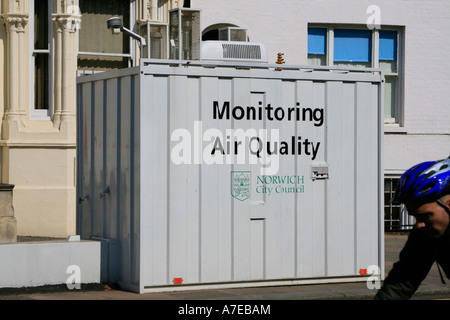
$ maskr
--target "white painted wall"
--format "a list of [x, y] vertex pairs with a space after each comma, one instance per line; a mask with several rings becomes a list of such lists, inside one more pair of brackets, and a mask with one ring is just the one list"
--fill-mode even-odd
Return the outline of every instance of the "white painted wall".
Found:
[[[94, 241], [79, 241], [75, 242], [63, 241], [39, 241], [37, 242], [25, 242], [0, 245], [0, 288], [12, 288], [67, 284], [67, 280], [77, 279], [75, 272], [78, 272], [80, 284], [96, 283], [100, 283], [100, 242]], [[75, 266], [79, 268], [78, 271], [68, 267]]]
[[225, 1], [191, 0], [191, 8], [202, 9], [202, 30], [214, 24], [229, 23], [248, 29], [250, 41], [263, 42], [266, 46], [270, 63], [275, 63], [278, 51], [283, 53], [286, 64], [307, 64], [307, 23], [342, 24], [352, 24], [365, 25], [372, 12], [367, 13], [368, 6], [375, 5], [380, 7], [381, 26], [401, 26], [405, 28], [404, 51], [404, 119], [402, 128], [385, 127], [385, 173], [399, 173], [418, 162], [448, 157], [450, 152], [450, 31], [450, 1], [446, 0], [338, 0], [281, 0], [277, 1], [259, 0], [229, 0]]

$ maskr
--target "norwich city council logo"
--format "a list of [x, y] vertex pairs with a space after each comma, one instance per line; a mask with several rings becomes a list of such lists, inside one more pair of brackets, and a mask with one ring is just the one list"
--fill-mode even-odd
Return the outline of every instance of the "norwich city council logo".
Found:
[[231, 174], [231, 193], [233, 197], [241, 201], [243, 201], [247, 199], [251, 196], [251, 185], [250, 187], [251, 172], [249, 171], [232, 171]]

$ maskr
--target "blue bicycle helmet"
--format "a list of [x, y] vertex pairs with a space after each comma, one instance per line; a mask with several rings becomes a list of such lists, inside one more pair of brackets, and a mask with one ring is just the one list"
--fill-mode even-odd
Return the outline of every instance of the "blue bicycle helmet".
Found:
[[441, 197], [450, 193], [450, 157], [446, 159], [436, 161], [424, 162], [416, 165], [409, 169], [402, 175], [398, 185], [392, 202], [393, 204], [408, 203], [424, 203], [436, 201]]

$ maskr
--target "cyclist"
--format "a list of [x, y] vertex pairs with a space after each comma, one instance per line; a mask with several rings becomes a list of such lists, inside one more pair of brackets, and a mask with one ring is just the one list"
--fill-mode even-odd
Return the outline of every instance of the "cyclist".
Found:
[[436, 260], [442, 280], [445, 284], [441, 269], [442, 268], [446, 276], [450, 279], [450, 228], [448, 228], [450, 221], [450, 157], [447, 159], [420, 163], [407, 170], [402, 176], [396, 189], [393, 202], [395, 204], [404, 203], [409, 213], [415, 217], [416, 223], [404, 247], [400, 253], [399, 261], [395, 263], [375, 297], [375, 299], [410, 299], [429, 272], [432, 265]]

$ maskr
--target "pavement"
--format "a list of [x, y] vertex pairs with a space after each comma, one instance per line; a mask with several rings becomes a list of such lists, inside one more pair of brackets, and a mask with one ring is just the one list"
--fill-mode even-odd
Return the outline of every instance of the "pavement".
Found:
[[[368, 289], [366, 282], [358, 282], [354, 283], [334, 283], [307, 285], [272, 286], [266, 287], [201, 290], [196, 290], [169, 292], [163, 292], [139, 294], [126, 291], [116, 288], [112, 288], [104, 284], [82, 285], [80, 290], [70, 290], [63, 286], [50, 286], [34, 288], [0, 289], [0, 300], [124, 300], [178, 301], [178, 305], [183, 301], [219, 301], [235, 300], [248, 301], [263, 301], [334, 300], [372, 300], [377, 291]], [[436, 265], [434, 265], [429, 274], [411, 300], [450, 300], [450, 280], [446, 281], [448, 285], [442, 284]], [[387, 234], [385, 238], [385, 263], [386, 273], [390, 270], [407, 238], [407, 234]]]

